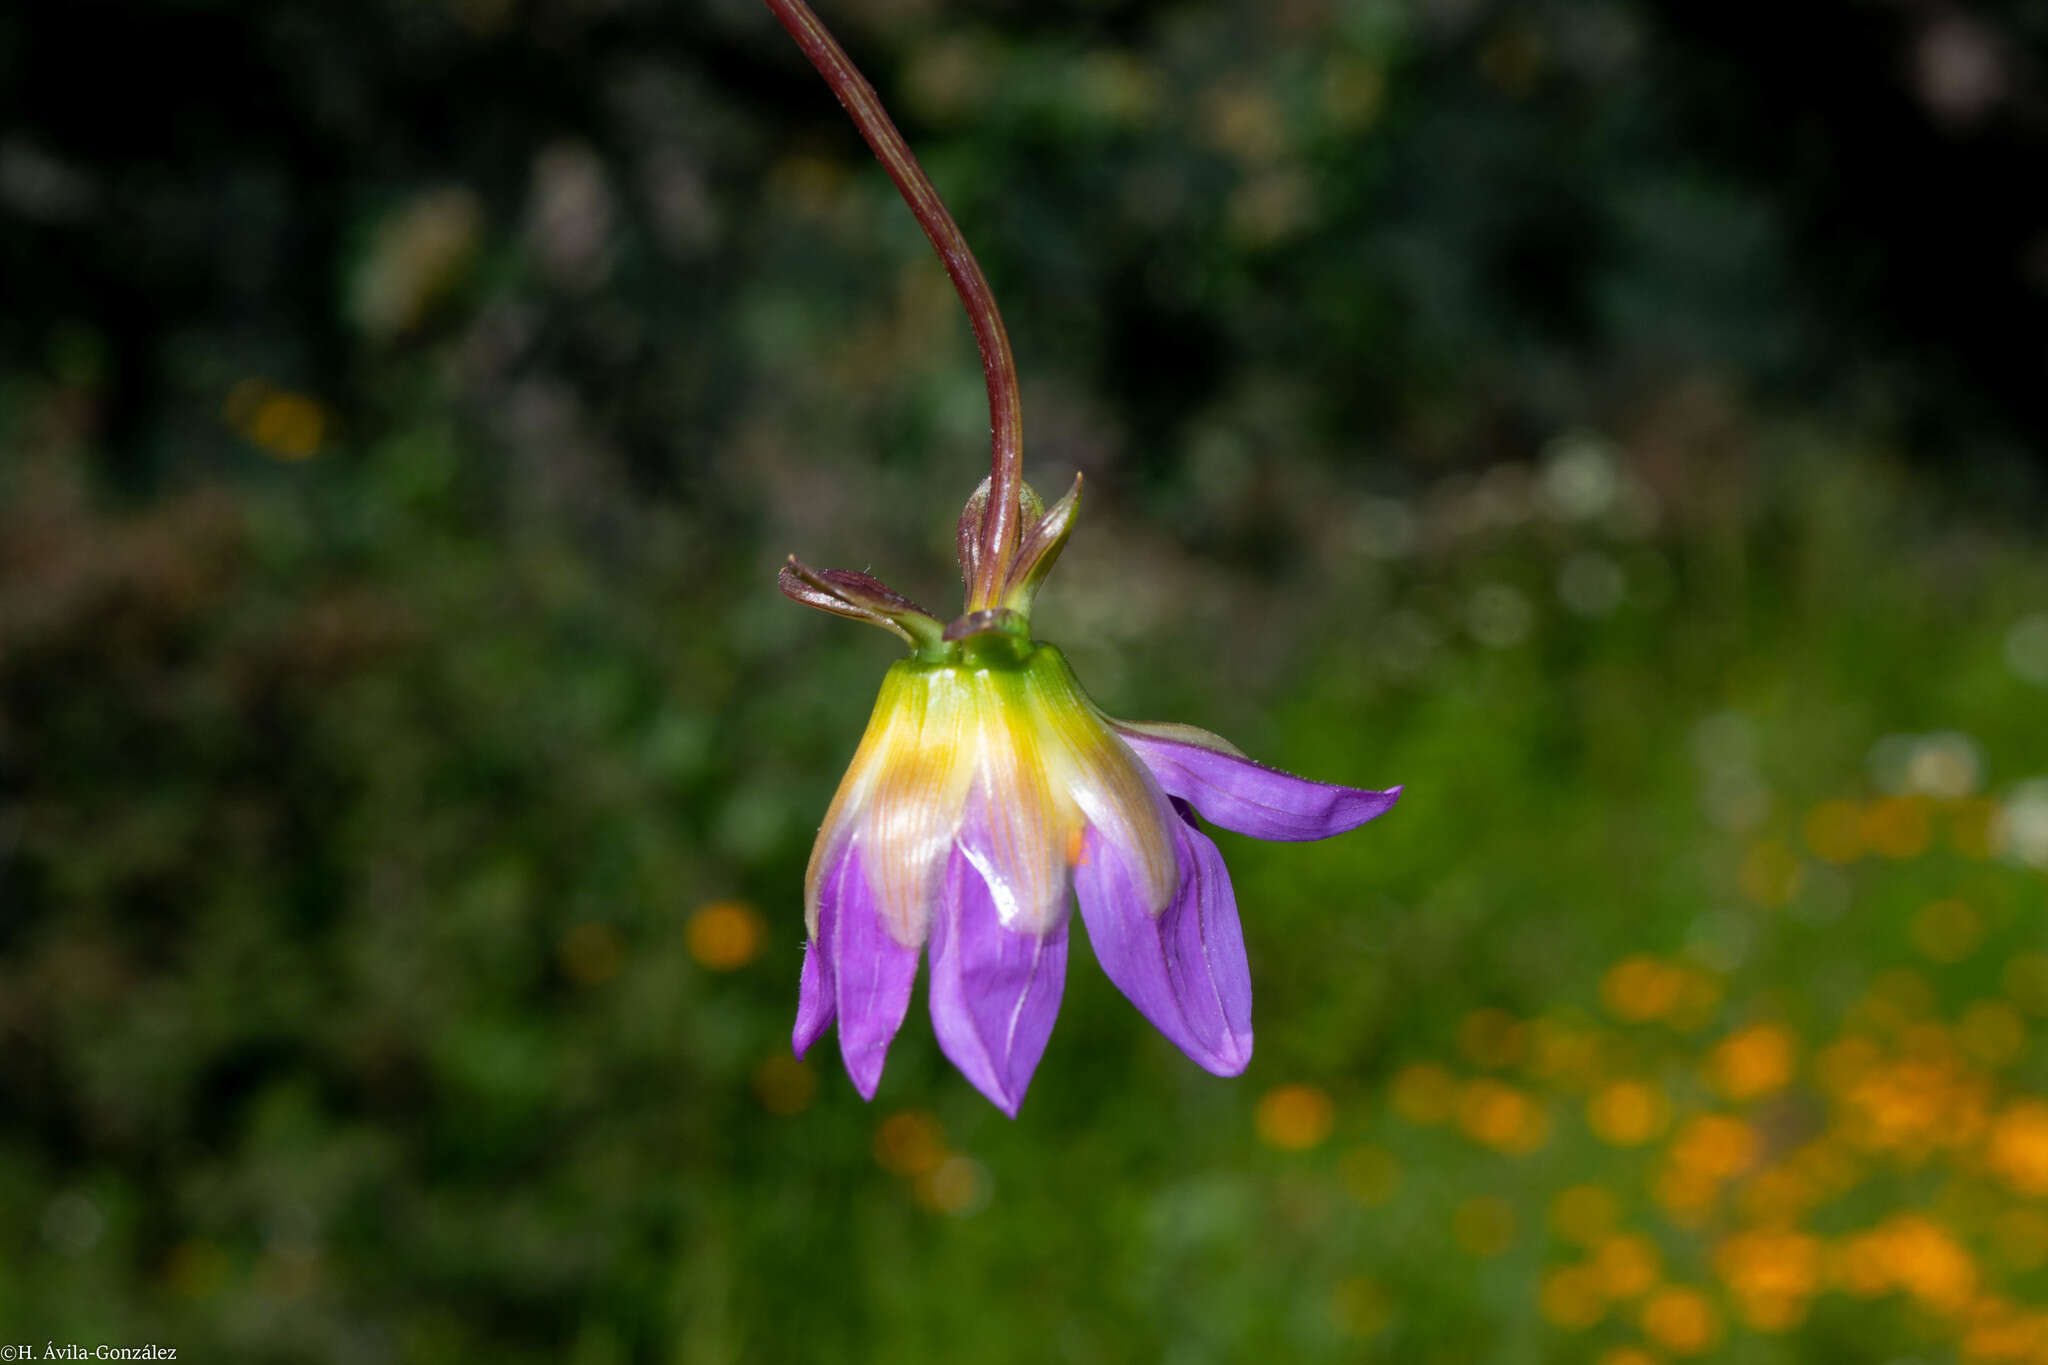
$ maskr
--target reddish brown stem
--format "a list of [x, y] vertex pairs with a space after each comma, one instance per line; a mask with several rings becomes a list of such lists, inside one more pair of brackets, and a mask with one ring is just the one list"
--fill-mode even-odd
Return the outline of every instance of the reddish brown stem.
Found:
[[941, 258], [968, 315], [980, 350], [988, 393], [992, 433], [990, 494], [983, 520], [983, 553], [967, 604], [970, 610], [994, 606], [1019, 542], [1019, 496], [1021, 489], [1021, 409], [1015, 363], [1007, 332], [983, 272], [943, 202], [869, 84], [804, 0], [763, 0], [832, 89], [891, 178]]

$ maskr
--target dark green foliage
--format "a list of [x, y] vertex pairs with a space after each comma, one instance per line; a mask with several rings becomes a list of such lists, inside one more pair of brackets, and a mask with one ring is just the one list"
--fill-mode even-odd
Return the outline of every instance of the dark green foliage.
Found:
[[[789, 605], [773, 589], [784, 554], [879, 575], [949, 616], [953, 516], [982, 471], [986, 425], [969, 335], [915, 227], [764, 13], [738, 4], [280, 4], [131, 6], [23, 5], [0, 15], [0, 273], [0, 1209], [0, 1338], [176, 1346], [190, 1359], [648, 1361], [1583, 1360], [1658, 1336], [1640, 1292], [1563, 1323], [1545, 1277], [1589, 1255], [1547, 1223], [1560, 1190], [1597, 1184], [1661, 1254], [1661, 1284], [1703, 1287], [1729, 1361], [1951, 1359], [1969, 1326], [2048, 1296], [2024, 1218], [2048, 993], [2040, 935], [2048, 845], [2048, 558], [2024, 520], [2029, 394], [2006, 375], [1957, 373], [1936, 257], [1904, 226], [1843, 240], [1879, 155], [1840, 111], [1878, 101], [1916, 140], [1974, 138], [1983, 178], [2027, 145], [2025, 63], [1977, 125], [1948, 125], [1872, 73], [1925, 35], [1858, 28], [1859, 69], [1818, 88], [1806, 145], [1855, 151], [1840, 180], [1804, 179], [1713, 95], [1748, 40], [1684, 6], [854, 6], [832, 18], [892, 103], [988, 266], [1024, 363], [1028, 475], [1048, 494], [1088, 474], [1079, 528], [1034, 617], [1112, 713], [1205, 724], [1283, 767], [1409, 792], [1384, 821], [1325, 845], [1225, 837], [1258, 989], [1258, 1059], [1240, 1082], [1202, 1075], [1136, 1017], [1077, 943], [1062, 1018], [1020, 1121], [1004, 1121], [942, 1061], [916, 1004], [872, 1109], [823, 1053], [790, 1062], [804, 859], [893, 645]], [[1855, 1157], [1856, 1181], [1790, 1220], [1837, 1252], [1907, 1211], [1935, 1218], [1978, 1276], [1963, 1308], [1918, 1282], [1810, 1290], [1803, 1320], [1766, 1331], [1719, 1249], [1759, 1218], [1751, 1191], [1831, 1141]], [[1820, 1056], [1840, 1038], [1869, 1040], [1883, 1086], [1937, 1055], [1954, 1145], [1887, 1138]], [[1766, 1145], [1700, 1216], [1663, 1177], [1704, 1114], [1737, 1115]], [[1793, 1040], [1794, 1079], [1749, 1099], [1715, 1088], [1720, 1044], [1759, 1024]], [[1602, 1138], [1596, 1102], [1616, 1082], [1650, 1086], [1670, 1112], [1639, 1148]], [[1692, 993], [1633, 1017], [1619, 962]], [[2039, 40], [2018, 18], [1980, 21], [2008, 54]], [[1433, 1121], [1413, 1103], [1441, 1064], [1454, 1098]], [[2020, 277], [2005, 256], [1970, 270], [1978, 296]], [[2013, 302], [1997, 336], [2018, 357], [2033, 315]], [[1555, 1064], [1571, 1038], [1593, 1039], [1593, 1072]]]

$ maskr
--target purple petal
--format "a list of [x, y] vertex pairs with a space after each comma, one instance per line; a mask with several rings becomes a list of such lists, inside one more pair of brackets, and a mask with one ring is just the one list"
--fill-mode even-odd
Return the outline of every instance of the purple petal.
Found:
[[[821, 942], [806, 942], [800, 982], [799, 1008], [793, 1032], [792, 1043], [795, 1056], [802, 1058], [833, 1022], [836, 1012], [834, 975], [822, 939], [829, 932], [821, 910]], [[836, 906], [832, 916], [836, 921]]]
[[993, 1103], [1014, 1119], [1049, 1039], [1063, 992], [1068, 930], [1064, 922], [1044, 935], [1014, 932], [1001, 924], [994, 898], [980, 871], [958, 850], [951, 855], [942, 905], [932, 924], [930, 1009], [939, 1044], [953, 1064]]
[[1115, 733], [1133, 750], [1169, 795], [1189, 802], [1209, 821], [1224, 828], [1266, 840], [1296, 841], [1318, 839], [1348, 831], [1384, 813], [1396, 803], [1403, 788], [1376, 791], [1310, 781], [1206, 745], [1145, 733], [1117, 724]]
[[[845, 851], [825, 875], [819, 891], [819, 940], [807, 953], [806, 982], [809, 986], [810, 959], [823, 955], [819, 985], [829, 982], [838, 1020], [841, 1050], [849, 1076], [864, 1098], [874, 1097], [889, 1047], [906, 1014], [917, 971], [919, 949], [899, 944], [882, 922], [856, 846]], [[808, 1041], [804, 1033], [806, 1021], [826, 1010], [807, 995], [800, 1003], [797, 1038], [804, 1047], [822, 1031], [824, 1019], [818, 1019]]]
[[1177, 818], [1172, 822], [1181, 884], [1171, 904], [1157, 917], [1147, 912], [1128, 854], [1091, 832], [1086, 856], [1076, 871], [1076, 890], [1092, 944], [1106, 974], [1156, 1027], [1198, 1064], [1220, 1076], [1242, 1074], [1252, 1054], [1250, 974], [1234, 897], [1220, 853], [1207, 837]]

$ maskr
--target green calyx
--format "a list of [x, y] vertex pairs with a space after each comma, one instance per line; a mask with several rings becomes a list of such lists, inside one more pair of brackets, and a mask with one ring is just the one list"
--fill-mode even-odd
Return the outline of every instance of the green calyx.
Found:
[[1058, 647], [1000, 632], [983, 632], [952, 643], [947, 650], [928, 654], [922, 651], [891, 665], [890, 676], [904, 678], [950, 672], [968, 672], [998, 676], [1026, 689], [1033, 695], [1050, 704], [1076, 706], [1093, 711]]
[[999, 609], [967, 613], [948, 626], [942, 637], [917, 649], [913, 657], [921, 664], [995, 670], [1010, 670], [1024, 667], [1038, 647], [1030, 640], [1028, 620], [1019, 613]]
[[1049, 509], [1026, 484], [1019, 492], [1018, 507], [1024, 531], [995, 578], [1001, 588], [994, 602], [978, 604], [972, 595], [985, 551], [979, 532], [988, 508], [990, 483], [986, 479], [970, 498], [958, 524], [962, 577], [970, 586], [969, 610], [947, 624], [868, 574], [842, 570], [815, 570], [790, 555], [777, 584], [788, 597], [809, 606], [887, 629], [911, 646], [913, 659], [932, 664], [990, 666], [1018, 650], [1020, 663], [1031, 647], [1029, 616], [1038, 591], [1070, 537], [1083, 481], [1078, 473], [1068, 493]]

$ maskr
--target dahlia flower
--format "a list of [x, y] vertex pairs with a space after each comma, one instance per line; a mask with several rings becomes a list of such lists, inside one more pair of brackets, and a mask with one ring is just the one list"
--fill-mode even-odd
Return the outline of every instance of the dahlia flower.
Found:
[[1049, 510], [1023, 482], [1015, 370], [1006, 334], [973, 254], [865, 81], [802, 0], [765, 0], [839, 96], [938, 249], [973, 322], [989, 385], [993, 440], [991, 473], [969, 500], [958, 526], [966, 611], [948, 624], [866, 573], [812, 570], [791, 556], [778, 584], [795, 601], [892, 630], [911, 651], [889, 669], [864, 737], [819, 829], [804, 885], [807, 935], [793, 1045], [800, 1057], [836, 1022], [844, 1064], [859, 1093], [871, 1099], [908, 1008], [921, 956], [930, 960], [930, 1013], [941, 1050], [986, 1097], [1014, 1118], [1049, 1039], [1063, 991], [1072, 898], [1103, 970], [1144, 1016], [1196, 1063], [1219, 1076], [1241, 1074], [1252, 1056], [1251, 979], [1234, 894], [1219, 851], [1196, 819], [1266, 840], [1310, 840], [1350, 830], [1390, 809], [1400, 793], [1316, 783], [1254, 762], [1223, 739], [1191, 726], [1114, 721], [1091, 702], [1058, 649], [1030, 636], [1033, 599], [1071, 533], [1082, 481]]

